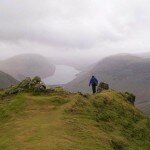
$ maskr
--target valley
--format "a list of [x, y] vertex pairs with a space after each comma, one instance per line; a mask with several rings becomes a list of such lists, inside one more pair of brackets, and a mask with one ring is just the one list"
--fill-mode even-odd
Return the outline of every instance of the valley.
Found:
[[72, 81], [72, 80], [76, 78], [76, 75], [81, 71], [74, 69], [76, 68], [70, 67], [72, 66], [62, 65], [55, 65], [55, 71], [54, 75], [47, 78], [43, 79], [44, 83], [48, 85], [58, 85], [67, 84], [67, 83]]

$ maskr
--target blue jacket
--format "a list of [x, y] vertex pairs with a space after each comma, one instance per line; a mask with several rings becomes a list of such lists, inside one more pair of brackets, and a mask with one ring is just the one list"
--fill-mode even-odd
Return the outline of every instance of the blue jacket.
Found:
[[90, 79], [89, 86], [92, 85], [93, 85], [97, 86], [98, 84], [98, 80], [94, 77], [93, 77]]

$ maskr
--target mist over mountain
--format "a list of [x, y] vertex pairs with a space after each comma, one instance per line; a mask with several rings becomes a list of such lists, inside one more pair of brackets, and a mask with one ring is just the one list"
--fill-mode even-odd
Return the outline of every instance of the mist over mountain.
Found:
[[144, 52], [146, 53], [142, 53], [136, 54], [136, 55], [143, 58], [150, 58], [150, 52]]
[[44, 57], [38, 54], [21, 54], [23, 55], [18, 55], [2, 61], [0, 61], [0, 70], [4, 71], [4, 72], [9, 74], [15, 78], [15, 79], [20, 80], [25, 79], [23, 78], [30, 76], [28, 77], [40, 76], [41, 78], [45, 78], [51, 76], [55, 71], [55, 66], [51, 63]]
[[7, 88], [7, 87], [18, 83], [18, 81], [14, 79], [14, 78], [7, 74], [1, 71], [0, 72], [0, 89], [3, 88]]
[[99, 62], [90, 70], [83, 72], [77, 76], [77, 78], [71, 82], [66, 85], [65, 88], [69, 90], [74, 91], [88, 92], [91, 90], [88, 86], [89, 80], [91, 76], [91, 75], [95, 75], [99, 80], [99, 81], [103, 81], [109, 83], [110, 87], [117, 90], [124, 91], [129, 91], [134, 93], [137, 97], [136, 103], [139, 108], [145, 112], [145, 113], [150, 114], [150, 59], [146, 58], [143, 58], [132, 55], [114, 55], [116, 56], [111, 56], [106, 58]]
[[50, 57], [47, 59], [51, 62], [50, 63], [52, 62], [56, 65], [65, 65], [73, 67], [78, 70], [82, 71], [87, 70], [87, 69], [92, 67], [95, 62], [93, 59], [87, 58], [81, 58], [75, 59], [63, 57]]

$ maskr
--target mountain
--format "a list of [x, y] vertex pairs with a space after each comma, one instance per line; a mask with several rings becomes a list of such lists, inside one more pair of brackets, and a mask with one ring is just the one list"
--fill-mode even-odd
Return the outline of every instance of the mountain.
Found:
[[136, 95], [137, 97], [136, 104], [141, 110], [147, 114], [150, 114], [150, 59], [146, 58], [136, 57], [138, 56], [129, 55], [125, 54], [127, 55], [121, 55], [111, 56], [107, 58], [104, 59], [96, 64], [90, 71], [82, 72], [82, 74], [78, 75], [76, 79], [66, 85], [65, 88], [71, 91], [75, 91], [88, 92], [92, 90], [88, 86], [89, 80], [91, 76], [91, 75], [95, 75], [99, 80], [99, 81], [103, 81], [109, 83], [110, 87], [117, 90], [124, 91], [130, 91]]
[[0, 72], [0, 89], [4, 88], [8, 88], [7, 87], [18, 83], [18, 81], [9, 75], [1, 71]]
[[136, 55], [143, 58], [150, 58], [150, 52], [144, 52], [146, 53], [142, 53], [136, 54]]
[[93, 95], [84, 95], [80, 93], [72, 93], [65, 91], [60, 88], [53, 89], [49, 89], [45, 94], [36, 94], [25, 92], [17, 94], [7, 97], [7, 102], [5, 99], [1, 100], [0, 111], [0, 148], [4, 150], [29, 149], [35, 150], [39, 149], [44, 150], [89, 150], [118, 150], [131, 149], [135, 150], [140, 148], [140, 150], [149, 150], [150, 144], [150, 118], [146, 116], [130, 103], [128, 101], [124, 94], [116, 91], [106, 91]]
[[21, 54], [23, 55], [18, 55], [8, 59], [0, 62], [0, 70], [1, 70], [9, 74], [15, 78], [15, 79], [20, 80], [21, 80], [28, 76], [31, 77], [33, 77], [37, 75], [43, 78], [45, 78], [51, 76], [55, 72], [55, 68], [53, 64], [52, 63], [50, 64], [46, 58], [40, 55], [36, 54]]

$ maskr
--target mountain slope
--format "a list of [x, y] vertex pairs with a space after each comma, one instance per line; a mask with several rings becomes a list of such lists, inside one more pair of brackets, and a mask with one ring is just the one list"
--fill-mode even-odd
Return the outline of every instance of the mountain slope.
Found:
[[92, 95], [72, 94], [58, 88], [48, 94], [37, 95], [35, 96], [30, 93], [22, 93], [9, 98], [9, 101], [1, 101], [0, 110], [0, 148], [5, 150], [26, 149], [30, 149], [35, 150], [39, 149], [50, 150], [48, 149], [57, 150], [75, 149], [81, 150], [88, 149], [86, 150], [102, 149], [107, 150], [131, 149], [135, 149], [148, 150], [150, 145], [150, 122], [149, 118], [144, 116], [141, 112], [128, 102], [122, 94], [114, 91], [104, 91], [100, 94]]
[[18, 80], [20, 80], [25, 79], [23, 78], [30, 76], [28, 77], [33, 77], [37, 75], [43, 78], [49, 77], [50, 76], [54, 74], [55, 68], [53, 64], [50, 64], [46, 58], [40, 55], [36, 54], [21, 54], [23, 55], [18, 55], [8, 59], [0, 62], [0, 70], [1, 70], [9, 74]]
[[136, 102], [138, 107], [143, 111], [148, 114], [150, 114], [150, 59], [142, 59], [142, 58], [130, 55], [119, 55], [115, 56], [112, 56], [105, 59], [101, 61], [92, 69], [79, 75], [75, 80], [69, 83], [64, 87], [72, 91], [77, 91], [88, 92], [91, 90], [88, 86], [89, 78], [90, 80], [91, 75], [95, 75], [99, 80], [99, 81], [103, 81], [109, 83], [110, 87], [117, 90], [124, 91], [129, 91], [133, 93], [137, 96], [137, 98]]
[[7, 74], [1, 71], [0, 72], [0, 89], [3, 88], [5, 88], [11, 85], [17, 84], [18, 82], [18, 81], [14, 79], [14, 78]]

